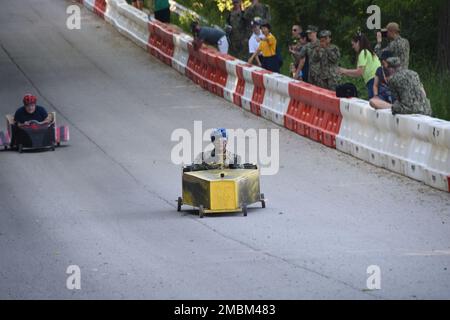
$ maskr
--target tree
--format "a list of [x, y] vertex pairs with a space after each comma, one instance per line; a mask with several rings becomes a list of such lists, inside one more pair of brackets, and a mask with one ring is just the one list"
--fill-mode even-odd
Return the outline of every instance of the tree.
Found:
[[439, 22], [439, 32], [438, 53], [438, 57], [439, 65], [446, 69], [446, 70], [450, 71], [450, 1], [443, 1], [440, 9]]

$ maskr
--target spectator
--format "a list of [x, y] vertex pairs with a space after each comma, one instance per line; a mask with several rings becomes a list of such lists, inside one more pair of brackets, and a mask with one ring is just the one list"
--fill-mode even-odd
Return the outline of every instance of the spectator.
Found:
[[212, 46], [216, 46], [221, 53], [228, 53], [229, 44], [226, 36], [225, 32], [221, 30], [216, 28], [206, 27], [205, 26], [201, 27], [197, 21], [194, 21], [191, 26], [194, 39], [193, 45], [195, 50], [199, 50], [204, 42], [205, 43]]
[[292, 26], [292, 39], [288, 49], [291, 54], [293, 62], [292, 64], [291, 62], [290, 68], [291, 74], [293, 78], [297, 78], [302, 76], [301, 72], [297, 76], [296, 72], [299, 64], [300, 59], [299, 56], [299, 51], [300, 53], [302, 47], [307, 43], [302, 40], [302, 36], [303, 30], [301, 26], [296, 24]]
[[338, 71], [337, 73], [339, 59], [341, 57], [339, 48], [333, 44], [331, 44], [331, 32], [328, 30], [324, 30], [319, 33], [320, 43], [320, 47], [314, 51], [312, 57], [312, 61], [320, 65], [320, 71], [319, 75], [318, 84], [320, 87], [335, 91], [339, 81]]
[[252, 64], [254, 60], [261, 52], [262, 56], [261, 66], [264, 68], [273, 72], [279, 73], [280, 69], [280, 63], [276, 53], [277, 46], [277, 42], [276, 38], [272, 35], [271, 31], [271, 27], [269, 23], [265, 23], [261, 25], [261, 30], [264, 36], [264, 38], [260, 40], [260, 43], [258, 49], [250, 58], [248, 62]]
[[299, 69], [301, 60], [300, 57], [300, 53], [303, 47], [307, 45], [309, 41], [308, 36], [306, 32], [301, 32], [299, 41], [298, 46], [293, 48], [295, 50], [290, 50], [293, 58], [294, 62], [291, 66], [291, 71], [293, 79], [302, 80], [308, 83], [309, 65], [309, 59], [310, 58], [306, 57], [303, 64], [303, 68]]
[[387, 31], [387, 38], [391, 41], [386, 48], [382, 49], [382, 33], [380, 32], [377, 33], [377, 44], [375, 47], [375, 51], [380, 58], [383, 51], [389, 51], [396, 57], [400, 58], [401, 63], [403, 68], [409, 68], [410, 50], [410, 45], [408, 40], [401, 37], [400, 34], [400, 28], [398, 24], [394, 22], [390, 22], [386, 27]]
[[249, 34], [250, 34], [251, 26], [251, 22], [255, 20], [255, 18], [259, 18], [262, 21], [269, 23], [271, 22], [271, 18], [270, 9], [268, 5], [261, 4], [258, 0], [252, 0], [252, 4], [245, 10], [244, 18], [246, 22], [248, 33]]
[[164, 23], [170, 23], [170, 7], [169, 0], [154, 0], [154, 11], [155, 19], [156, 19]]
[[[260, 22], [256, 20], [252, 22], [252, 27], [253, 33], [249, 40], [248, 44], [249, 50], [249, 57], [250, 57], [257, 51], [259, 46], [260, 40], [264, 38], [264, 37], [261, 31]], [[258, 54], [255, 58], [257, 66], [258, 65], [262, 65]]]
[[362, 76], [367, 87], [369, 100], [374, 97], [373, 89], [374, 85], [374, 80], [376, 71], [381, 65], [380, 61], [378, 57], [372, 49], [369, 41], [367, 37], [363, 34], [359, 34], [352, 38], [352, 46], [355, 51], [358, 55], [357, 69], [351, 69], [339, 68], [338, 71], [341, 74], [351, 77], [360, 77]]
[[246, 48], [248, 39], [246, 26], [244, 18], [244, 13], [242, 10], [242, 4], [241, 0], [233, 0], [233, 7], [232, 11], [228, 13], [227, 20], [227, 24], [231, 27], [228, 35], [230, 42], [230, 54], [238, 58], [239, 59], [244, 60], [248, 58], [245, 48]]
[[143, 0], [127, 0], [127, 3], [140, 10], [144, 9], [143, 8]]
[[387, 58], [387, 63], [389, 72], [392, 76], [388, 81], [389, 86], [395, 99], [393, 104], [379, 100], [374, 104], [372, 100], [372, 107], [379, 109], [391, 109], [393, 114], [422, 114], [431, 116], [432, 112], [430, 102], [426, 95], [423, 85], [420, 80], [419, 75], [414, 71], [403, 68], [400, 58], [396, 57]]
[[304, 46], [301, 50], [299, 54], [300, 60], [299, 65], [297, 70], [297, 74], [303, 69], [307, 61], [309, 62], [307, 77], [307, 81], [312, 84], [317, 85], [319, 84], [320, 64], [312, 61], [313, 52], [317, 51], [320, 47], [320, 42], [317, 36], [318, 28], [310, 24], [306, 32], [310, 42]]
[[386, 102], [391, 104], [395, 101], [388, 85], [388, 80], [390, 76], [388, 66], [387, 59], [392, 58], [392, 53], [388, 51], [383, 51], [381, 58], [381, 62], [382, 66], [377, 69], [374, 83], [374, 98], [370, 99], [370, 103], [375, 109], [378, 106], [382, 106], [385, 104], [380, 104], [380, 102]]

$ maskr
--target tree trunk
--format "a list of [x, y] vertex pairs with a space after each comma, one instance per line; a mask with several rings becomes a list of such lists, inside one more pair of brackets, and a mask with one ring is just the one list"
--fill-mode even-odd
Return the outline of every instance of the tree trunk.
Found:
[[439, 21], [439, 32], [438, 53], [438, 57], [439, 67], [450, 71], [450, 0], [443, 0], [441, 7]]

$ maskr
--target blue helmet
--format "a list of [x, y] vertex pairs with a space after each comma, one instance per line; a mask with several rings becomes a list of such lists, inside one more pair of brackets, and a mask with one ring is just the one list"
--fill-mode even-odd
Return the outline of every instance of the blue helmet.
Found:
[[227, 140], [228, 138], [227, 130], [224, 128], [217, 128], [219, 129], [214, 129], [211, 134], [211, 141], [214, 142], [217, 136], [221, 136], [223, 139]]

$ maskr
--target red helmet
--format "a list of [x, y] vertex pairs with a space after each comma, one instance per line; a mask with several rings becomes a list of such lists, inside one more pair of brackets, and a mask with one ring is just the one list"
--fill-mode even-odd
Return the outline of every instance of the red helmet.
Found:
[[26, 94], [23, 99], [23, 101], [24, 105], [35, 104], [37, 101], [37, 97], [31, 94]]

